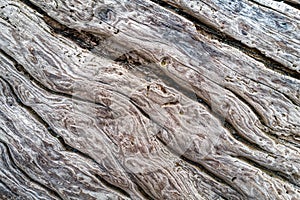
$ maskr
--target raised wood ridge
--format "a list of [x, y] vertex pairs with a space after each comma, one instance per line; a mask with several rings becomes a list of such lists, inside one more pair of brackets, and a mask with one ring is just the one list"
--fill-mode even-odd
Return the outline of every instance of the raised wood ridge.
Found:
[[62, 0], [49, 1], [41, 0], [2, 0], [0, 7], [0, 199], [204, 199], [300, 199], [300, 19], [299, 0], [289, 0], [282, 2], [271, 0], [162, 0], [86, 0], [82, 1]]

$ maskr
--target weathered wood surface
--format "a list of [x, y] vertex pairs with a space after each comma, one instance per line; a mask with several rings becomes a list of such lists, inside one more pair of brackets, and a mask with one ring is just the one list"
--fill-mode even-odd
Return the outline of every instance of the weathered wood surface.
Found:
[[[269, 4], [259, 0], [239, 1], [249, 13], [232, 13], [230, 1], [164, 1], [180, 8], [181, 12], [162, 2], [143, 0], [126, 1], [122, 0], [82, 1], [7, 0], [0, 2], [0, 148], [1, 152], [0, 197], [6, 199], [300, 199], [300, 133], [299, 10], [287, 4], [268, 0]], [[237, 47], [201, 27], [206, 24], [243, 43]], [[281, 22], [294, 29], [287, 31], [274, 24]], [[243, 35], [244, 26], [251, 26], [253, 31]], [[243, 26], [238, 26], [239, 17], [244, 17]], [[217, 10], [215, 17], [209, 14], [212, 8]], [[217, 2], [227, 5], [216, 8]], [[221, 21], [232, 25], [222, 27]], [[257, 53], [253, 54], [250, 47], [254, 47]], [[189, 14], [200, 20], [196, 22]]]
[[282, 64], [282, 67], [285, 67], [293, 72], [299, 77], [300, 71], [300, 61], [299, 57], [300, 51], [300, 10], [294, 8], [282, 2], [275, 2], [272, 0], [238, 0], [234, 1], [230, 0], [214, 0], [210, 1], [186, 0], [162, 0], [180, 8], [204, 22], [221, 31], [248, 46], [253, 47], [259, 50], [265, 55]]

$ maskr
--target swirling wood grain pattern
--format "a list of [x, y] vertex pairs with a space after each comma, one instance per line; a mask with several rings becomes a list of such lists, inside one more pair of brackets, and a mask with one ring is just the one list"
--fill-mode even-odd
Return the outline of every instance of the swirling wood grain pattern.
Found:
[[289, 69], [294, 71], [299, 75], [300, 71], [299, 54], [299, 42], [300, 36], [298, 31], [300, 26], [299, 21], [300, 11], [286, 4], [275, 2], [271, 0], [263, 1], [258, 0], [232, 1], [231, 0], [225, 1], [217, 0], [208, 2], [195, 0], [190, 1], [180, 0], [163, 0], [184, 9], [187, 12], [194, 16], [198, 19], [216, 28], [250, 47], [253, 47], [259, 50], [265, 55], [279, 62]]
[[[0, 149], [3, 154], [0, 164], [4, 166], [0, 181], [0, 196], [4, 198], [53, 199], [285, 199], [300, 199], [299, 188], [300, 165], [299, 154], [300, 116], [300, 80], [295, 76], [287, 76], [281, 72], [272, 70], [239, 49], [211, 38], [209, 34], [198, 32], [194, 23], [150, 1], [60, 1], [28, 1], [11, 0], [0, 3], [0, 102]], [[288, 14], [292, 23], [297, 11]], [[287, 62], [281, 62], [284, 67], [291, 68]], [[32, 183], [26, 187], [25, 181]], [[271, 12], [264, 8], [263, 13]], [[291, 56], [298, 56], [286, 51]]]

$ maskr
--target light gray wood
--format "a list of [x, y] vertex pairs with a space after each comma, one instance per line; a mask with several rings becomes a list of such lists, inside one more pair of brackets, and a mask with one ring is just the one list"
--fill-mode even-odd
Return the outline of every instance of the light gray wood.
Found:
[[[0, 2], [0, 102], [0, 148], [4, 156], [0, 162], [3, 167], [0, 182], [0, 197], [43, 199], [154, 199], [300, 199], [299, 188], [300, 165], [299, 154], [300, 116], [300, 83], [298, 79], [273, 70], [234, 47], [216, 40], [198, 31], [193, 22], [148, 0], [122, 1], [95, 1], [73, 2], [56, 0], [53, 4], [43, 1], [26, 1], [11, 0]], [[287, 15], [293, 24], [297, 24], [295, 10]], [[283, 66], [290, 68], [289, 64], [282, 62]], [[26, 187], [25, 180], [32, 185]], [[282, 40], [287, 41], [286, 36], [282, 36]], [[14, 177], [22, 177], [17, 182]], [[297, 32], [290, 35], [297, 37]]]
[[285, 67], [297, 73], [299, 78], [300, 68], [299, 52], [300, 46], [299, 24], [300, 11], [284, 3], [276, 2], [269, 0], [264, 1], [258, 0], [244, 0], [240, 1], [224, 0], [201, 1], [193, 0], [162, 0], [176, 6], [177, 6], [198, 19], [221, 31], [246, 45], [257, 49], [267, 56], [281, 63]]

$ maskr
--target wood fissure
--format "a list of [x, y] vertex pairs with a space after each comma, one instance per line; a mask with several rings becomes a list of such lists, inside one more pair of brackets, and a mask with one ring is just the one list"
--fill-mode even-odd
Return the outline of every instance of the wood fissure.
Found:
[[284, 181], [292, 183], [292, 184], [298, 188], [299, 188], [299, 184], [294, 180], [291, 181], [291, 177], [287, 177], [285, 174], [281, 174], [283, 173], [277, 171], [271, 170], [263, 166], [256, 162], [245, 157], [239, 156], [235, 158], [237, 158], [249, 164], [250, 165], [254, 166], [265, 172], [271, 176], [272, 177], [276, 177], [274, 178], [280, 179]]
[[[295, 64], [290, 64], [294, 66], [289, 67], [281, 62], [275, 59], [270, 55], [266, 55], [267, 51], [263, 48], [259, 49], [252, 47], [246, 39], [243, 43], [242, 38], [237, 39], [238, 37], [233, 36], [237, 36], [221, 29], [216, 29], [216, 24], [213, 22], [209, 22], [210, 16], [209, 16], [208, 20], [203, 18], [203, 16], [198, 16], [196, 10], [186, 2], [183, 0], [177, 2], [172, 0], [154, 1], [154, 2], [166, 7], [167, 9], [171, 9], [174, 12], [185, 17], [194, 22], [196, 26], [199, 25], [199, 31], [205, 34], [210, 34], [210, 37], [214, 38], [222, 42], [232, 46], [237, 49], [259, 61], [264, 63], [265, 66], [281, 74], [290, 76], [299, 80], [299, 71], [297, 68], [298, 59], [294, 60]], [[212, 6], [216, 2], [206, 3], [201, 1], [201, 5], [202, 4], [209, 8], [214, 9]], [[195, 0], [190, 3], [197, 5]], [[230, 17], [223, 15], [225, 19]], [[275, 47], [280, 48], [277, 44]], [[216, 9], [215, 12], [219, 12]], [[201, 12], [201, 6], [200, 9]]]
[[1, 80], [7, 84], [11, 90], [12, 93], [17, 102], [20, 106], [24, 108], [39, 122], [44, 125], [44, 126], [47, 130], [53, 137], [58, 139], [66, 151], [68, 151], [73, 152], [93, 161], [94, 162], [98, 164], [94, 159], [87, 155], [77, 149], [74, 148], [67, 144], [61, 136], [54, 131], [51, 127], [36, 111], [30, 107], [22, 103], [22, 102], [15, 93], [13, 87], [10, 85], [11, 84], [1, 77], [0, 76], [0, 80]]
[[[0, 2], [0, 153], [0, 198], [12, 199], [19, 195], [21, 199], [127, 199], [207, 200], [214, 199], [300, 199], [300, 119], [299, 36], [298, 9], [286, 3], [269, 0], [213, 0], [209, 1], [197, 0], [115, 0], [87, 1], [59, 0], [54, 1], [9, 0]], [[297, 0], [287, 0], [293, 4], [297, 4]]]
[[76, 95], [72, 95], [65, 93], [57, 91], [55, 91], [52, 89], [48, 87], [47, 87], [30, 74], [27, 70], [12, 57], [0, 48], [0, 53], [6, 57], [14, 63], [14, 67], [31, 81], [35, 84], [37, 85], [48, 92], [53, 94], [68, 98], [90, 103], [94, 103], [100, 106], [107, 107], [105, 108], [109, 109], [108, 107], [101, 103], [78, 97]]
[[99, 44], [99, 40], [101, 40], [102, 39], [84, 31], [80, 31], [80, 32], [74, 29], [72, 29], [60, 23], [54, 19], [50, 17], [47, 13], [37, 6], [33, 4], [30, 0], [19, 0], [37, 12], [42, 15], [45, 22], [53, 31], [54, 33], [59, 34], [65, 37], [66, 37], [74, 42], [84, 49], [92, 50], [93, 48]]
[[[216, 29], [212, 26], [200, 20], [185, 12], [181, 9], [163, 1], [151, 0], [153, 2], [193, 22], [200, 33], [217, 40], [221, 42], [231, 46], [239, 50], [253, 58], [258, 61], [262, 62], [267, 67], [272, 70], [285, 76], [289, 76], [300, 80], [298, 72], [287, 68], [277, 61], [265, 55], [260, 51], [258, 49], [247, 46], [230, 36], [223, 33]], [[83, 30], [79, 33], [76, 29], [71, 29], [52, 18], [45, 12], [42, 9], [35, 5], [29, 0], [19, 0], [21, 1], [35, 10], [44, 16], [45, 21], [55, 32], [64, 36], [70, 39], [76, 43], [83, 48], [91, 50], [98, 45], [100, 38], [90, 33], [85, 33]]]
[[[65, 199], [61, 197], [60, 194], [59, 194], [55, 191], [48, 187], [42, 184], [28, 175], [22, 168], [15, 163], [14, 159], [15, 158], [11, 155], [10, 150], [7, 144], [2, 141], [0, 141], [0, 145], [1, 143], [4, 147], [5, 146], [7, 154], [9, 158], [13, 165], [14, 166], [20, 171], [21, 171], [22, 174], [32, 182], [40, 186], [46, 190], [50, 192], [50, 194], [54, 195], [56, 197], [61, 200]], [[1, 132], [3, 131], [2, 129]]]
[[[228, 186], [232, 188], [232, 185], [224, 180], [220, 177], [219, 177], [212, 172], [210, 171], [200, 164], [191, 160], [183, 155], [180, 154], [173, 149], [168, 146], [158, 135], [157, 138], [166, 148], [167, 148], [175, 155], [192, 166], [193, 166], [208, 175], [215, 180], [220, 183], [224, 185]], [[234, 188], [233, 188], [237, 193], [243, 196], [244, 196], [244, 194]], [[226, 195], [222, 196], [224, 195], [221, 193], [219, 193], [222, 198], [227, 199]]]
[[252, 48], [243, 44], [243, 43], [226, 34], [221, 32], [212, 26], [198, 19], [179, 8], [167, 3], [163, 1], [155, 0], [151, 0], [151, 1], [156, 3], [161, 6], [193, 22], [200, 33], [206, 35], [211, 38], [214, 39], [231, 46], [239, 50], [253, 58], [258, 61], [262, 62], [267, 67], [272, 70], [285, 76], [289, 76], [297, 79], [300, 80], [299, 75], [300, 77], [299, 72], [289, 69], [285, 67], [280, 63], [271, 58], [266, 56], [262, 52], [255, 48]]
[[[285, 3], [291, 6], [292, 7], [293, 7], [300, 10], [300, 2], [297, 0], [286, 0], [284, 1], [283, 2]], [[283, 1], [279, 0], [272, 0], [277, 2], [281, 2]]]

